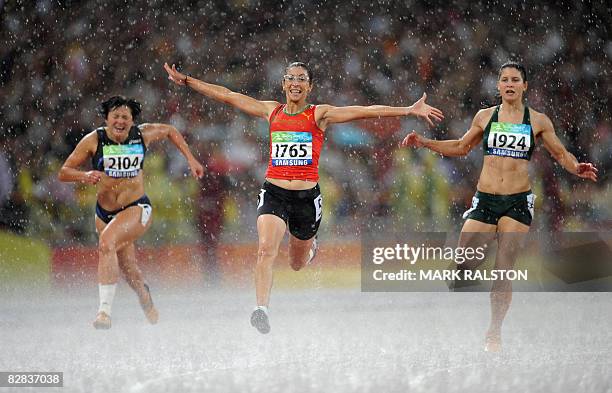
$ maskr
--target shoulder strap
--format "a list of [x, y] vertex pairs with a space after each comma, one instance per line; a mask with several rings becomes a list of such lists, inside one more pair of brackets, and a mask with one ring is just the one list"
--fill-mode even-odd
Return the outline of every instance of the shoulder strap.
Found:
[[98, 144], [99, 144], [106, 140], [105, 139], [106, 135], [104, 127], [100, 127], [96, 129], [96, 131], [98, 138]]
[[497, 105], [490, 120], [490, 123], [494, 122], [498, 122], [499, 111], [500, 107], [501, 106]]
[[492, 123], [494, 122], [498, 122], [498, 118], [499, 106], [500, 105], [496, 106], [492, 115], [485, 128], [485, 133], [489, 133], [488, 132]]
[[136, 137], [142, 139], [142, 135], [140, 127], [136, 125], [133, 125], [130, 131], [130, 137]]
[[530, 114], [529, 107], [527, 106], [525, 106], [524, 115], [523, 119], [522, 124], [530, 124]]
[[102, 147], [104, 143], [105, 139], [105, 134], [104, 127], [99, 127], [95, 129], [97, 138], [97, 142], [96, 149], [91, 159], [93, 169], [98, 170], [103, 170], [103, 166]]
[[[135, 135], [138, 139], [139, 138], [142, 144], [143, 148], [143, 152], [146, 153], [147, 151], [147, 146], [145, 142], [144, 138], [142, 134], [141, 124], [137, 125], [134, 125], [132, 128], [134, 129]], [[144, 161], [144, 157], [142, 162], [141, 160], [141, 167], [142, 169], [142, 164]]]
[[282, 110], [285, 105], [286, 104], [281, 104], [277, 106], [271, 114], [270, 116], [269, 123], [272, 123], [277, 116], [280, 111]]

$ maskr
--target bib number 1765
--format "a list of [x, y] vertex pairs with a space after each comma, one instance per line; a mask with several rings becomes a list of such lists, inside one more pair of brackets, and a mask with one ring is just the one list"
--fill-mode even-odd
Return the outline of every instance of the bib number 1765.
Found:
[[302, 144], [298, 144], [292, 143], [293, 144], [283, 143], [274, 143], [274, 158], [303, 158], [308, 156], [309, 152], [306, 143]]

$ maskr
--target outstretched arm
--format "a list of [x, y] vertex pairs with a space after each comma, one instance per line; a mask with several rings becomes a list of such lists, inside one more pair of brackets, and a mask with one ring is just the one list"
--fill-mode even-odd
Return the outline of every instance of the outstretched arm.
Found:
[[592, 163], [579, 163], [574, 155], [567, 150], [556, 135], [554, 129], [552, 122], [549, 117], [543, 114], [540, 114], [539, 122], [541, 122], [543, 129], [540, 135], [541, 135], [544, 145], [544, 146], [558, 163], [567, 171], [579, 177], [589, 179], [593, 181], [597, 181], [597, 173], [598, 171]]
[[475, 117], [469, 130], [465, 133], [461, 139], [455, 140], [432, 140], [419, 135], [414, 131], [407, 135], [401, 143], [400, 147], [413, 147], [418, 148], [425, 147], [435, 152], [445, 156], [465, 156], [477, 145], [481, 142], [483, 135], [483, 129], [481, 126], [483, 118], [483, 111], [479, 111]]
[[163, 66], [168, 74], [168, 79], [178, 85], [186, 86], [205, 96], [215, 100], [235, 107], [251, 115], [263, 118], [267, 120], [274, 109], [280, 103], [273, 101], [260, 101], [246, 95], [234, 92], [225, 87], [205, 82], [190, 76], [184, 74], [178, 71], [173, 64], [171, 68], [166, 62]]
[[169, 139], [177, 148], [187, 160], [189, 166], [192, 174], [196, 178], [201, 178], [204, 173], [204, 168], [191, 152], [188, 145], [180, 132], [174, 127], [168, 124], [156, 123], [145, 123], [140, 126], [142, 131], [143, 138], [146, 145], [164, 139]]
[[433, 120], [440, 121], [444, 118], [442, 111], [425, 103], [427, 97], [425, 92], [422, 97], [410, 107], [395, 107], [378, 105], [368, 106], [355, 106], [337, 107], [329, 105], [319, 105], [317, 108], [317, 122], [321, 129], [325, 129], [329, 124], [340, 123], [361, 119], [382, 117], [405, 116], [413, 116], [418, 117], [427, 122], [430, 126], [434, 126]]

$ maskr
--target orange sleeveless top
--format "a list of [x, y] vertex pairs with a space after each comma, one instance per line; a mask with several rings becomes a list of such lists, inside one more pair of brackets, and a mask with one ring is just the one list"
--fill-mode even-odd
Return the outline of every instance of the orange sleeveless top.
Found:
[[316, 106], [312, 105], [307, 106], [303, 111], [295, 114], [289, 114], [285, 112], [286, 104], [277, 106], [270, 116], [270, 155], [266, 177], [271, 178], [289, 180], [301, 180], [318, 182], [318, 163], [324, 139], [323, 131], [316, 125], [314, 113]]

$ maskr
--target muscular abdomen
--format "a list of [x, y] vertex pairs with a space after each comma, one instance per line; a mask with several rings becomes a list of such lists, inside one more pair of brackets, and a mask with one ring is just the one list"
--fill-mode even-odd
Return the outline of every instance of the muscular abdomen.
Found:
[[528, 168], [529, 161], [525, 160], [519, 160], [507, 157], [489, 156], [484, 156], [483, 168], [479, 180], [477, 188], [480, 191], [492, 194], [505, 195], [513, 194], [528, 191], [530, 187]]

